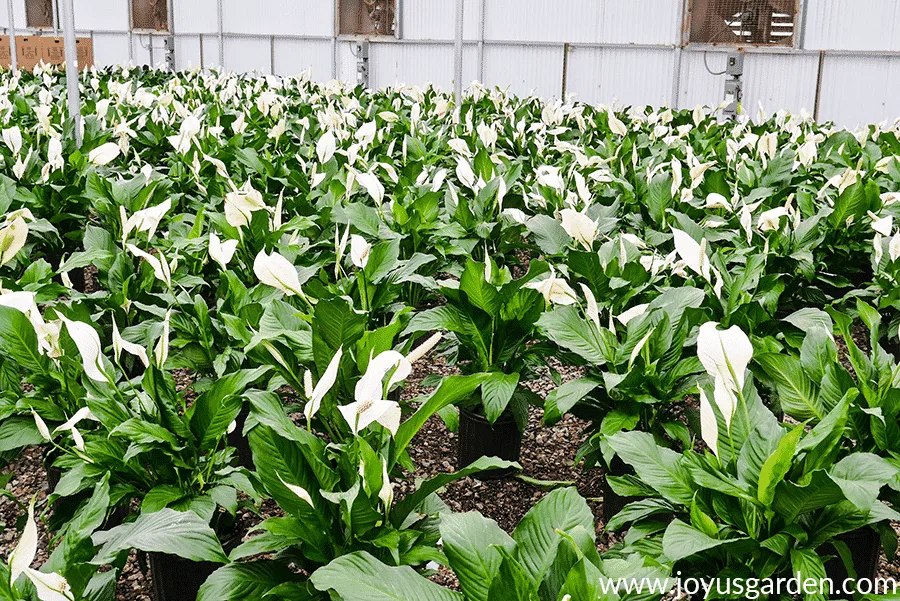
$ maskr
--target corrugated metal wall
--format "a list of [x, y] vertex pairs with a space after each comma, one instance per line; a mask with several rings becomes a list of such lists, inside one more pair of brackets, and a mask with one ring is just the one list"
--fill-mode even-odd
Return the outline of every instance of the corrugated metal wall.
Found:
[[[486, 85], [555, 98], [565, 92], [586, 102], [685, 107], [718, 104], [723, 94], [723, 76], [710, 73], [723, 70], [724, 49], [681, 44], [684, 0], [465, 0], [463, 83], [482, 79]], [[814, 111], [818, 100], [818, 118], [848, 126], [900, 116], [900, 0], [800, 0], [805, 10], [798, 47], [769, 50], [747, 49], [744, 78], [746, 110], [754, 116], [760, 104], [769, 113], [781, 109]], [[335, 0], [173, 0], [178, 68], [224, 66], [232, 70], [287, 74], [310, 70], [314, 79], [325, 80], [335, 76], [355, 81], [357, 64], [353, 37], [335, 36]], [[450, 89], [454, 75], [455, 0], [398, 0], [399, 39], [379, 38], [370, 44], [370, 86], [431, 83]], [[162, 37], [129, 31], [128, 0], [74, 0], [78, 34], [93, 36], [97, 65], [134, 61], [138, 64], [159, 64], [164, 58]], [[25, 0], [13, 0], [16, 28], [25, 33]], [[0, 2], [0, 27], [8, 29], [8, 17]]]

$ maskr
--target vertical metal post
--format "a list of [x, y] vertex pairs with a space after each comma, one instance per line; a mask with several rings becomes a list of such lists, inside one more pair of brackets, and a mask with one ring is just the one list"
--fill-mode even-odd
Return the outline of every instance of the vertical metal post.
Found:
[[129, 63], [133, 63], [134, 59], [134, 31], [133, 6], [131, 0], [127, 0], [128, 18], [127, 28], [128, 34], [128, 55]]
[[75, 132], [76, 146], [80, 148], [82, 142], [81, 121], [81, 108], [79, 84], [79, 72], [77, 54], [73, 0], [62, 0], [62, 21], [64, 37], [69, 116], [73, 123]]
[[338, 36], [340, 32], [340, 0], [333, 0], [334, 17], [333, 21], [331, 41], [331, 73], [332, 79], [340, 79], [338, 56]]
[[458, 107], [461, 104], [463, 92], [463, 86], [462, 82], [463, 72], [463, 46], [464, 24], [464, 0], [456, 0], [456, 21], [455, 54], [454, 85], [455, 101]]
[[225, 70], [225, 52], [224, 29], [224, 15], [223, 0], [217, 0], [217, 20], [219, 52], [219, 66], [220, 70]]
[[174, 0], [167, 0], [167, 17], [168, 35], [165, 42], [166, 50], [166, 61], [168, 70], [173, 73], [177, 70], [176, 53], [175, 25], [174, 4]]
[[58, 37], [59, 33], [59, 26], [58, 5], [57, 0], [52, 0], [51, 6], [52, 18], [53, 33], [54, 37]]
[[816, 88], [815, 93], [813, 117], [816, 122], [818, 122], [820, 117], [821, 97], [825, 57], [825, 50], [819, 52]]
[[403, 39], [403, 14], [405, 6], [404, 0], [396, 0], [394, 20], [394, 35], [396, 39]]
[[478, 53], [477, 60], [478, 64], [477, 69], [477, 76], [479, 83], [483, 83], [484, 79], [484, 60], [485, 38], [486, 10], [487, 0], [481, 0], [480, 9], [481, 11], [479, 23], [479, 30]]
[[9, 25], [10, 48], [11, 52], [11, 67], [13, 71], [17, 70], [17, 57], [16, 34], [13, 5], [13, 0], [7, 0], [7, 10]]
[[809, 0], [797, 0], [798, 3], [797, 8], [798, 12], [795, 18], [795, 30], [799, 28], [799, 32], [795, 33], [794, 47], [800, 49], [807, 49], [806, 38], [809, 7]]
[[568, 42], [563, 45], [563, 60], [562, 71], [561, 94], [561, 99], [564, 103], [566, 100], [567, 90], [568, 70], [570, 45]]
[[275, 76], [275, 61], [276, 57], [275, 36], [271, 34], [270, 39], [270, 73]]

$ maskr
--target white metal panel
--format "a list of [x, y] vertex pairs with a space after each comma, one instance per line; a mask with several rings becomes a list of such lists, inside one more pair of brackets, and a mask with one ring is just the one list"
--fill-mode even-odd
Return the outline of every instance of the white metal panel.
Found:
[[120, 64], [127, 62], [129, 56], [128, 49], [129, 42], [127, 33], [119, 34], [94, 34], [93, 47], [95, 65], [99, 67]]
[[485, 22], [485, 37], [491, 40], [539, 41], [552, 42], [588, 42], [595, 41], [601, 25], [602, 15], [602, 2], [598, 0], [555, 0], [551, 3], [544, 0], [486, 0]]
[[875, 122], [888, 119], [892, 121], [900, 115], [900, 57], [840, 57], [827, 56], [823, 68], [823, 74], [819, 116], [820, 121], [835, 121], [839, 126], [854, 127], [860, 124]]
[[255, 0], [251, 2], [244, 0], [224, 0], [223, 20], [225, 31], [239, 33], [331, 36], [334, 28], [334, 3], [326, 0]]
[[173, 0], [173, 15], [175, 19], [175, 31], [181, 33], [213, 33], [218, 31], [218, 15], [217, 0]]
[[766, 114], [770, 115], [782, 109], [797, 113], [804, 109], [812, 113], [815, 105], [815, 93], [818, 75], [818, 56], [813, 55], [752, 53], [746, 55], [743, 80], [745, 81], [743, 106], [745, 111], [755, 119], [761, 104]]
[[132, 35], [132, 42], [133, 62], [137, 65], [154, 65], [159, 63], [163, 58], [163, 51], [160, 45], [162, 40], [156, 41], [149, 34], [138, 34], [136, 33]]
[[636, 106], [652, 105], [657, 107], [671, 104], [673, 85], [674, 49], [602, 48], [581, 48], [575, 47], [570, 50], [568, 65], [567, 93], [574, 94], [576, 99], [584, 102]]
[[201, 51], [201, 40], [199, 35], [195, 36], [183, 36], [177, 36], [175, 42], [175, 52], [178, 70], [187, 70], [202, 67], [201, 60], [202, 56]]
[[484, 83], [491, 87], [498, 86], [520, 95], [528, 94], [533, 91], [535, 95], [546, 97], [559, 97], [561, 93], [562, 81], [563, 47], [498, 46], [490, 45], [485, 48], [484, 57]]
[[[13, 16], [16, 28], [20, 30], [27, 28], [26, 7], [26, 0], [13, 0]], [[0, 3], [0, 11], [2, 11], [4, 16], [4, 21], [8, 23], [8, 16], [6, 3]]]
[[341, 42], [337, 44], [337, 55], [338, 75], [337, 79], [344, 81], [355, 83], [357, 79], [357, 60], [354, 54], [355, 50], [355, 46], [353, 43]]
[[271, 73], [271, 47], [269, 39], [241, 38], [225, 38], [225, 62], [227, 69], [240, 72], [249, 72], [258, 71], [262, 73]]
[[275, 73], [282, 75], [296, 75], [304, 71], [310, 70], [312, 79], [316, 81], [326, 81], [331, 79], [332, 58], [330, 41], [280, 40], [275, 40]]
[[598, 0], [601, 7], [601, 22], [600, 35], [594, 41], [607, 43], [644, 44], [680, 44], [681, 25], [679, 16], [682, 0]]
[[[455, 39], [455, 1], [441, 0], [402, 0], [402, 10], [401, 14], [402, 22], [401, 34], [404, 39], [425, 40], [444, 40]], [[495, 0], [464, 0], [464, 38], [468, 40], [479, 40], [482, 3], [488, 3]]]
[[212, 35], [208, 36], [204, 35], [202, 40], [203, 58], [203, 64], [204, 68], [222, 67], [219, 60], [219, 41], [218, 36]]
[[130, 28], [127, 0], [74, 0], [74, 11], [76, 29], [80, 31], [85, 30], [126, 31]]
[[[727, 53], [723, 52], [687, 51], [682, 51], [682, 64], [681, 68], [679, 108], [692, 108], [698, 104], [706, 106], [717, 107], [724, 98], [724, 75], [713, 75], [709, 71], [716, 73], [724, 71]], [[707, 65], [703, 64], [705, 55], [707, 60]]]
[[[452, 45], [387, 44], [386, 43], [371, 44], [370, 57], [370, 83], [373, 88], [381, 88], [401, 84], [424, 86], [429, 83], [448, 91], [452, 88], [454, 73], [454, 50]], [[471, 45], [464, 48], [463, 63], [463, 82], [465, 88], [477, 77], [477, 50]]]
[[885, 50], [900, 51], [900, 2], [895, 0], [807, 0], [806, 39], [805, 47], [813, 49], [854, 50]]

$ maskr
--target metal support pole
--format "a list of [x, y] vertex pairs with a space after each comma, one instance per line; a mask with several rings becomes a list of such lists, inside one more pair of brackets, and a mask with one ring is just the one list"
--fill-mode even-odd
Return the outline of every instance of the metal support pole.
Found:
[[17, 71], [17, 57], [16, 34], [15, 24], [14, 19], [13, 0], [7, 0], [7, 11], [9, 24], [11, 59], [11, 67], [13, 71]]
[[177, 69], [176, 54], [175, 21], [174, 8], [174, 0], [168, 0], [167, 9], [167, 17], [168, 35], [165, 42], [166, 50], [166, 61], [167, 67], [170, 72], [174, 73]]
[[477, 76], [479, 83], [484, 83], [484, 59], [485, 37], [486, 11], [487, 0], [481, 0], [480, 8], [481, 12], [479, 22], [479, 30], [478, 53], [477, 59], [478, 63], [477, 70]]
[[75, 132], [76, 146], [80, 148], [82, 142], [81, 121], [81, 108], [79, 84], [79, 72], [77, 54], [73, 0], [62, 0], [62, 22], [64, 33], [64, 38], [69, 116], [73, 123]]
[[463, 52], [464, 18], [464, 0], [456, 0], [456, 22], [455, 55], [454, 82], [455, 101], [458, 107], [461, 103], [463, 94], [463, 86], [462, 82], [463, 72]]
[[225, 52], [224, 29], [224, 15], [223, 0], [217, 0], [217, 18], [219, 54], [219, 66], [220, 70], [225, 70]]

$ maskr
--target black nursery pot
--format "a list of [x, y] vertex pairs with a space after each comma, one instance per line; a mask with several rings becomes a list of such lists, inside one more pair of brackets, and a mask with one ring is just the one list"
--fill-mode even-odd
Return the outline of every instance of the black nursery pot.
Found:
[[196, 601], [199, 589], [209, 576], [223, 564], [212, 562], [196, 562], [176, 556], [160, 553], [149, 553], [149, 564], [153, 585], [154, 601]]
[[[482, 457], [497, 457], [504, 460], [518, 462], [521, 456], [522, 433], [511, 413], [504, 413], [492, 426], [485, 417], [462, 407], [460, 411], [458, 445], [458, 468], [462, 469]], [[503, 470], [489, 470], [473, 476], [480, 480], [493, 480], [505, 478], [515, 473], [511, 468]]]
[[[881, 542], [879, 534], [871, 528], [862, 528], [839, 536], [839, 540], [846, 544], [851, 555], [858, 580], [866, 580], [873, 581], [876, 576], [881, 552]], [[842, 588], [845, 582], [851, 579], [847, 569], [834, 547], [826, 544], [820, 551], [820, 555], [833, 555], [834, 557], [825, 563], [826, 575], [831, 581], [836, 589]], [[836, 594], [830, 598], [853, 600], [853, 594]]]
[[236, 449], [239, 465], [251, 471], [255, 469], [255, 465], [253, 459], [248, 437], [244, 435], [243, 431], [246, 421], [249, 416], [249, 409], [244, 408], [239, 414], [236, 420], [236, 427], [231, 433], [227, 434], [227, 444]]
[[633, 497], [625, 497], [618, 494], [613, 490], [608, 481], [607, 477], [611, 476], [618, 477], [629, 475], [634, 475], [634, 470], [616, 455], [612, 460], [608, 471], [602, 482], [603, 506], [603, 516], [606, 524], [627, 505], [640, 499]]

